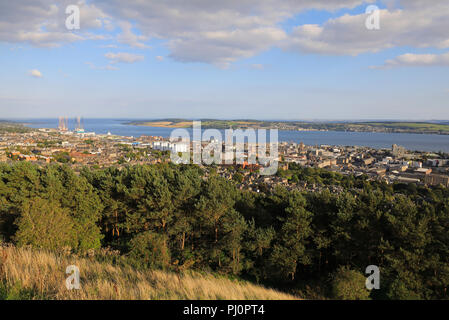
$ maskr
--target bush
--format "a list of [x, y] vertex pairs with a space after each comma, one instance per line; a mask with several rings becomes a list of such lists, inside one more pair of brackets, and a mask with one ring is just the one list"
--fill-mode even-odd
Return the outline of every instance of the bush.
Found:
[[0, 284], [0, 300], [34, 300], [32, 299], [44, 300], [46, 296], [40, 295], [36, 289], [25, 288], [20, 285], [20, 283], [16, 283], [13, 285], [7, 285], [3, 280]]
[[408, 288], [406, 283], [407, 282], [400, 278], [393, 281], [387, 294], [389, 299], [394, 300], [421, 300], [422, 298], [419, 294]]
[[24, 202], [22, 213], [17, 224], [18, 230], [15, 236], [15, 240], [19, 246], [28, 245], [35, 247], [52, 250], [56, 250], [65, 247], [76, 248], [76, 236], [74, 233], [74, 223], [67, 210], [62, 209], [59, 205], [54, 202], [39, 198]]
[[167, 240], [165, 236], [152, 232], [144, 232], [131, 239], [130, 244], [129, 261], [134, 267], [139, 268], [163, 269], [169, 266], [170, 262], [170, 253], [167, 244]]
[[333, 277], [332, 286], [332, 298], [340, 300], [368, 300], [370, 292], [367, 290], [365, 285], [366, 279], [363, 274], [356, 271], [352, 270], [348, 267], [340, 267]]

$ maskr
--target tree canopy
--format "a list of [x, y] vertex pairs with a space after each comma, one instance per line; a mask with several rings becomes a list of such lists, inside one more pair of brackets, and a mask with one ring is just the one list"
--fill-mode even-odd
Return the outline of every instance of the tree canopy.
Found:
[[[0, 164], [0, 237], [3, 241], [53, 250], [69, 247], [74, 251], [83, 252], [103, 246], [119, 250], [126, 261], [139, 268], [164, 268], [179, 270], [188, 268], [240, 277], [308, 296], [304, 288], [318, 284], [329, 289], [322, 291], [322, 298], [367, 298], [380, 299], [443, 299], [448, 297], [449, 273], [449, 194], [448, 188], [416, 186], [412, 189], [399, 184], [389, 185], [298, 168], [291, 169], [291, 174], [301, 180], [324, 180], [326, 185], [340, 185], [342, 192], [332, 193], [327, 187], [318, 192], [302, 191], [289, 191], [281, 187], [258, 193], [236, 189], [238, 181], [228, 180], [215, 175], [206, 176], [200, 167], [192, 165], [159, 164], [100, 169], [84, 168], [79, 174], [64, 165], [53, 164], [41, 168], [28, 163], [18, 163], [13, 165]], [[364, 270], [369, 265], [378, 265], [381, 273], [381, 289], [367, 292], [364, 286]]]

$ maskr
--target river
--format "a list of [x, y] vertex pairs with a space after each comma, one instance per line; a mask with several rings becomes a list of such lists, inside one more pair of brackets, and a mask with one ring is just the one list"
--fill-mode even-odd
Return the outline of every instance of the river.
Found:
[[[406, 133], [382, 133], [360, 132], [315, 131], [279, 131], [279, 141], [295, 142], [297, 143], [302, 142], [306, 145], [320, 145], [351, 146], [365, 146], [375, 148], [390, 148], [394, 143], [403, 147], [409, 150], [436, 152], [441, 151], [449, 153], [449, 135], [416, 134]], [[98, 134], [106, 134], [108, 131], [115, 135], [130, 136], [138, 137], [142, 135], [169, 137], [174, 128], [153, 127], [129, 125], [125, 124], [136, 119], [83, 119], [84, 128], [86, 132], [94, 132]], [[58, 124], [58, 119], [21, 119], [20, 122], [26, 123], [28, 127], [39, 128], [57, 128]], [[69, 120], [69, 129], [74, 129], [75, 125], [75, 120]]]

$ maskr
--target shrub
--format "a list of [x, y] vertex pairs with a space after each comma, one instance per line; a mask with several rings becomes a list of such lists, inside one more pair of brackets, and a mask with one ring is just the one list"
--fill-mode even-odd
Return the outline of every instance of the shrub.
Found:
[[152, 232], [143, 232], [133, 238], [130, 242], [129, 262], [137, 268], [163, 268], [161, 269], [168, 267], [170, 260], [170, 253], [167, 244], [167, 240], [165, 236]]
[[396, 300], [419, 300], [423, 298], [417, 293], [412, 290], [409, 289], [406, 283], [408, 281], [404, 281], [404, 279], [399, 278], [392, 282], [389, 290], [387, 295], [389, 299]]
[[0, 300], [31, 300], [35, 299], [44, 300], [46, 296], [39, 294], [37, 290], [33, 288], [26, 288], [22, 287], [20, 283], [16, 283], [13, 285], [7, 285], [3, 280], [0, 284]]
[[72, 248], [76, 246], [76, 238], [74, 232], [74, 224], [67, 210], [62, 209], [59, 205], [54, 202], [39, 198], [24, 202], [22, 213], [17, 224], [18, 230], [15, 236], [15, 240], [19, 246], [28, 245], [35, 247], [52, 250], [56, 250], [63, 247], [70, 247]]
[[370, 292], [367, 290], [365, 285], [366, 279], [364, 275], [354, 270], [352, 270], [348, 267], [340, 267], [336, 272], [333, 277], [332, 284], [332, 298], [340, 300], [368, 300]]

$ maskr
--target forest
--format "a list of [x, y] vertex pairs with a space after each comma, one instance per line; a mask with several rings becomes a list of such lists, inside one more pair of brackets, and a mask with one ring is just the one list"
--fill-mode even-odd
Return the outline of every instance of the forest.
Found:
[[[100, 169], [84, 168], [79, 173], [64, 165], [53, 164], [42, 167], [28, 163], [21, 162], [13, 164], [0, 163], [0, 243], [57, 251], [68, 250], [80, 255], [104, 248], [119, 251], [119, 255], [110, 257], [109, 263], [116, 265], [125, 264], [139, 270], [155, 269], [177, 272], [192, 270], [243, 279], [309, 299], [447, 299], [449, 282], [449, 189], [442, 187], [428, 187], [409, 184], [388, 184], [317, 170], [291, 167], [288, 174], [296, 180], [319, 182], [325, 186], [338, 185], [343, 188], [343, 192], [333, 193], [326, 186], [321, 192], [289, 191], [281, 187], [257, 193], [238, 189], [235, 181], [221, 178], [212, 171], [206, 175], [203, 169], [194, 165], [155, 164]], [[365, 290], [365, 268], [374, 264], [380, 268], [380, 290]]]

